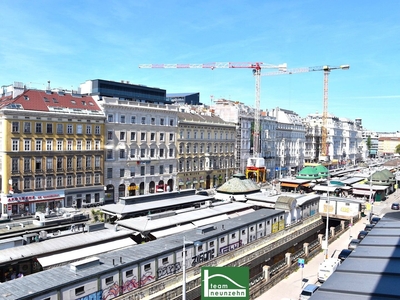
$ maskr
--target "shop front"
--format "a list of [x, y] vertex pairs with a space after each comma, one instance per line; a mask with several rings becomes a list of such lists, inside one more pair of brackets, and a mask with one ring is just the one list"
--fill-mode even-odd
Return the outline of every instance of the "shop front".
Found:
[[52, 190], [54, 191], [25, 193], [2, 195], [1, 198], [2, 212], [3, 210], [2, 218], [11, 218], [13, 217], [34, 215], [37, 212], [42, 212], [48, 215], [51, 211], [56, 212], [61, 208], [64, 207], [64, 201], [65, 197], [64, 190]]

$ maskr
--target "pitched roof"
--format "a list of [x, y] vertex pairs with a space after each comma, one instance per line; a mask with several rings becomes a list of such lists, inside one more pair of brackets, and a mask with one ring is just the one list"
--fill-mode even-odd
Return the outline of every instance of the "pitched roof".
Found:
[[62, 108], [66, 108], [79, 110], [96, 111], [101, 111], [95, 100], [91, 96], [83, 95], [76, 95], [68, 93], [51, 91], [35, 90], [26, 90], [25, 92], [18, 96], [13, 99], [10, 97], [6, 97], [0, 98], [0, 108], [3, 108], [11, 104], [21, 105], [24, 110], [47, 111], [51, 111], [50, 107]]

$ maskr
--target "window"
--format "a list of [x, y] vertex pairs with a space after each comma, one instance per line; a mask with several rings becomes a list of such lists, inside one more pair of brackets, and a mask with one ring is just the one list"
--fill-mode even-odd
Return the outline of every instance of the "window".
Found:
[[24, 171], [27, 172], [31, 172], [31, 159], [29, 158], [24, 158]]
[[107, 121], [110, 123], [114, 122], [113, 121], [113, 115], [111, 114], [110, 113], [107, 117]]
[[190, 139], [190, 131], [188, 131], [187, 134], [187, 139]]
[[42, 178], [40, 177], [35, 177], [35, 189], [41, 189], [42, 187]]
[[48, 134], [52, 134], [53, 132], [53, 124], [49, 123], [47, 123], [46, 126], [46, 133]]
[[169, 174], [172, 174], [173, 172], [173, 165], [169, 165]]
[[31, 189], [31, 181], [29, 177], [25, 177], [24, 180], [24, 190], [28, 190]]
[[57, 182], [56, 183], [57, 187], [62, 187], [63, 185], [63, 177], [61, 176], [57, 176], [57, 180], [56, 178]]
[[76, 185], [82, 185], [82, 174], [77, 174], [76, 177]]
[[95, 150], [100, 150], [100, 140], [95, 140]]
[[52, 188], [53, 186], [53, 178], [51, 176], [47, 176], [49, 177], [46, 177], [46, 188]]
[[84, 286], [80, 286], [82, 287], [79, 287], [75, 289], [75, 295], [77, 296], [81, 295], [85, 293]]
[[160, 133], [160, 141], [164, 141], [165, 137], [165, 134], [164, 133]]
[[19, 159], [17, 158], [12, 158], [12, 172], [18, 172], [19, 170]]
[[131, 124], [136, 124], [136, 117], [135, 116], [131, 116]]
[[86, 169], [91, 169], [92, 163], [92, 157], [90, 156], [86, 156], [86, 160], [85, 158], [86, 164]]
[[91, 140], [86, 140], [86, 150], [91, 150]]
[[97, 125], [95, 127], [95, 135], [100, 135], [100, 127], [101, 126]]
[[130, 158], [135, 158], [136, 150], [137, 149], [130, 149]]
[[12, 122], [12, 133], [19, 133], [19, 122]]
[[73, 179], [72, 175], [67, 175], [67, 186], [72, 186], [73, 185], [72, 181]]
[[31, 133], [31, 123], [29, 122], [25, 122], [24, 125], [24, 133]]
[[169, 140], [170, 142], [174, 141], [174, 135], [175, 134], [171, 133], [169, 135]]
[[24, 140], [24, 151], [31, 151], [31, 141], [29, 140]]
[[155, 125], [156, 122], [154, 117], [152, 117], [151, 120], [151, 125]]
[[95, 156], [95, 168], [100, 168], [100, 164], [101, 160], [100, 156]]
[[168, 257], [164, 257], [166, 258], [162, 258], [162, 264], [169, 264], [169, 262]]
[[120, 149], [119, 152], [119, 157], [120, 159], [124, 159], [125, 157], [125, 149]]
[[57, 170], [62, 170], [63, 168], [63, 158], [61, 157], [57, 157]]
[[92, 126], [90, 125], [86, 125], [86, 134], [91, 134], [92, 132]]
[[164, 150], [165, 149], [161, 148], [159, 150], [159, 157], [162, 158], [164, 157]]
[[165, 166], [161, 165], [159, 167], [159, 174], [164, 174], [164, 167]]
[[63, 124], [57, 124], [57, 134], [63, 134]]
[[209, 247], [212, 247], [210, 248], [214, 247], [214, 241], [212, 241], [209, 243]]
[[140, 175], [143, 176], [145, 175], [145, 166], [141, 166], [140, 171]]
[[107, 168], [107, 178], [112, 178], [113, 177], [112, 174], [113, 176], [112, 172], [113, 174], [113, 169], [111, 168]]
[[107, 131], [107, 140], [112, 140], [113, 138], [113, 131]]
[[57, 140], [57, 151], [62, 151], [63, 149], [63, 141], [61, 140]]
[[113, 276], [109, 277], [108, 276], [105, 280], [106, 285], [109, 285], [114, 283]]
[[67, 157], [67, 169], [69, 169], [69, 170], [73, 168], [73, 158], [71, 157]]
[[220, 240], [221, 243], [224, 243], [225, 241], [225, 237], [222, 237]]
[[140, 156], [141, 158], [145, 158], [146, 153], [146, 149], [140, 149]]
[[150, 141], [155, 141], [155, 134], [156, 133], [152, 132], [150, 134]]
[[145, 125], [146, 123], [146, 117], [142, 117], [141, 120], [141, 124]]
[[172, 118], [169, 122], [170, 126], [174, 126], [174, 121]]
[[154, 166], [150, 166], [150, 175], [155, 175], [155, 167]]
[[141, 134], [141, 141], [146, 141], [146, 134], [147, 133], [143, 132]]
[[152, 148], [150, 150], [150, 157], [153, 158], [155, 157], [155, 150], [156, 149]]
[[111, 149], [107, 149], [106, 152], [106, 159], [110, 160], [113, 159], [113, 150]]
[[68, 124], [67, 127], [67, 134], [72, 134], [73, 132], [73, 125], [72, 124]]
[[42, 133], [42, 123], [36, 123], [36, 133]]
[[126, 277], [132, 277], [133, 275], [133, 270], [127, 270], [125, 274]]
[[120, 118], [120, 123], [126, 124], [124, 123], [126, 123], [126, 119], [125, 115], [121, 115]]
[[151, 266], [150, 262], [149, 264], [145, 264], [144, 266], [144, 270], [146, 271], [150, 271], [151, 267]]
[[119, 170], [120, 176], [121, 178], [125, 176], [125, 169], [123, 168]]
[[160, 125], [164, 126], [165, 125], [165, 121], [164, 118], [161, 118], [160, 121]]
[[173, 148], [169, 148], [169, 157], [174, 157], [174, 149]]
[[35, 150], [38, 151], [42, 151], [42, 140], [36, 140], [35, 143]]
[[[94, 179], [95, 177], [95, 184], [100, 184], [101, 182], [100, 178], [100, 174], [96, 173]], [[96, 198], [96, 193], [95, 196]]]
[[122, 131], [120, 133], [120, 141], [125, 141], [126, 139], [126, 132]]
[[78, 124], [77, 127], [77, 134], [82, 134], [83, 132], [83, 126], [80, 124]]
[[82, 157], [78, 156], [76, 159], [76, 166], [77, 170], [82, 170]]
[[136, 132], [131, 132], [130, 136], [130, 140], [132, 141], [136, 141]]
[[82, 140], [77, 140], [76, 143], [77, 141], [77, 145], [76, 149], [78, 150], [82, 150]]
[[53, 146], [53, 141], [51, 140], [46, 140], [46, 151], [52, 151], [53, 149], [52, 144]]
[[49, 157], [47, 157], [46, 160], [46, 170], [53, 170], [53, 158]]
[[67, 143], [67, 151], [72, 151], [73, 147], [73, 141], [72, 140], [68, 140]]

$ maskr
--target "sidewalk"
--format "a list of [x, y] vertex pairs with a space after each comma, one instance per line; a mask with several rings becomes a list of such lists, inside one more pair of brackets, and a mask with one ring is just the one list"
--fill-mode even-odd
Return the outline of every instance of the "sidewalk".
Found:
[[[317, 281], [317, 276], [319, 264], [324, 261], [325, 255], [324, 251], [321, 251], [318, 255], [313, 258], [305, 265], [303, 269], [299, 269], [281, 281], [262, 295], [255, 299], [260, 300], [293, 300], [298, 299], [301, 292], [305, 285], [310, 284], [315, 284]], [[363, 217], [346, 231], [342, 233], [340, 237], [331, 243], [328, 248], [328, 257], [336, 257], [342, 249], [347, 249], [350, 240], [356, 238], [359, 232], [364, 229], [365, 225], [369, 223], [367, 217]]]

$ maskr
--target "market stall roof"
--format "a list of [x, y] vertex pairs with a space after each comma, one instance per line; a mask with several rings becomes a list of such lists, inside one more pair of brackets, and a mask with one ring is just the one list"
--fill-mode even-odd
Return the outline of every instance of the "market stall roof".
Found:
[[315, 191], [321, 191], [328, 192], [326, 191], [333, 192], [337, 189], [341, 189], [341, 187], [333, 186], [321, 185], [317, 185], [312, 189]]

